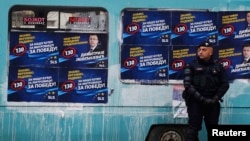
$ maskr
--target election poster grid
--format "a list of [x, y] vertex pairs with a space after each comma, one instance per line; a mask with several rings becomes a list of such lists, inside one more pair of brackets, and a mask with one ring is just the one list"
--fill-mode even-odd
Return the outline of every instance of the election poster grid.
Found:
[[[106, 10], [102, 8], [47, 7], [39, 6], [14, 6], [9, 12], [9, 60], [8, 101], [13, 102], [21, 101], [54, 102], [106, 103], [107, 103], [108, 63], [108, 14]], [[243, 53], [244, 47], [250, 47], [250, 20], [246, 19], [250, 11], [230, 11], [186, 10], [150, 9], [129, 8], [122, 11], [121, 18], [122, 38], [120, 46], [120, 80], [124, 83], [134, 83], [155, 85], [162, 85], [170, 83], [177, 84], [182, 83], [183, 77], [183, 69], [187, 63], [195, 59], [197, 46], [204, 41], [210, 42], [214, 47], [214, 57], [222, 63], [226, 70], [231, 80], [240, 79], [249, 79], [250, 75], [250, 63], [244, 61], [244, 57], [247, 53]], [[92, 41], [96, 43], [96, 49], [94, 52], [91, 48]], [[43, 10], [47, 8], [47, 12]]]
[[108, 103], [108, 97], [107, 80], [108, 76], [108, 58], [107, 54], [108, 42], [108, 14], [106, 10], [102, 8], [85, 8], [63, 7], [55, 7], [51, 8], [39, 6], [31, 7], [14, 6], [10, 11], [9, 44], [9, 65], [8, 88], [8, 96], [7, 98], [9, 102], [33, 102], [76, 103]]
[[197, 47], [201, 43], [206, 41], [211, 43], [214, 47], [214, 58], [220, 61], [226, 69], [229, 76], [230, 80], [241, 79], [249, 79], [250, 75], [250, 63], [242, 63], [244, 55], [243, 50], [243, 46], [250, 46], [250, 18], [247, 20], [247, 13], [250, 17], [250, 11], [219, 11], [197, 10], [177, 10], [155, 9], [134, 9], [124, 9], [121, 14], [122, 28], [122, 41], [120, 46], [121, 50], [120, 57], [121, 68], [120, 77], [121, 81], [125, 83], [154, 84], [166, 84], [170, 83], [177, 84], [182, 83], [183, 77], [183, 72], [185, 65], [195, 59]]

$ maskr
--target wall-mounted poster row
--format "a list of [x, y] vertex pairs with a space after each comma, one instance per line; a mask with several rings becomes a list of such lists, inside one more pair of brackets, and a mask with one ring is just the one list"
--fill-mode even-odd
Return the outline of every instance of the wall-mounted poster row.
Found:
[[38, 6], [25, 6], [15, 5], [10, 9], [9, 14], [9, 66], [8, 89], [8, 102], [56, 102], [79, 103], [107, 103], [108, 99], [107, 95], [108, 53], [108, 13], [104, 8], [96, 7], [82, 7]]
[[[23, 32], [11, 32], [10, 35], [11, 42], [10, 43], [10, 56], [9, 60], [10, 62], [10, 66], [41, 66], [67, 68], [73, 67], [92, 68], [107, 68], [108, 63], [107, 48], [107, 34], [73, 33], [65, 33], [43, 32], [31, 32], [25, 31]], [[92, 47], [95, 47], [92, 51]]]
[[82, 103], [107, 103], [108, 99], [107, 95], [107, 69], [94, 69], [72, 68], [62, 68], [40, 67], [10, 67], [9, 70], [8, 98], [8, 102], [59, 102]]
[[[205, 10], [181, 10], [151, 9], [125, 9], [122, 14], [122, 40], [120, 48], [121, 48], [121, 81], [128, 83], [143, 83], [147, 82], [147, 84], [166, 84], [172, 82], [180, 83], [183, 78], [183, 70], [186, 64], [196, 58], [196, 49], [198, 45], [205, 41], [208, 42], [214, 46], [214, 57], [220, 61], [226, 69], [231, 80], [238, 79], [250, 79], [250, 63], [242, 64], [243, 58], [248, 59], [247, 52], [250, 54], [250, 12], [246, 11], [233, 11], [217, 12]], [[147, 64], [151, 64], [150, 68], [147, 66], [143, 66], [142, 59], [140, 58], [146, 58], [149, 56], [162, 56], [162, 58], [152, 58], [147, 60]], [[161, 72], [163, 67], [164, 69], [164, 76]], [[160, 64], [164, 59], [166, 62]]]

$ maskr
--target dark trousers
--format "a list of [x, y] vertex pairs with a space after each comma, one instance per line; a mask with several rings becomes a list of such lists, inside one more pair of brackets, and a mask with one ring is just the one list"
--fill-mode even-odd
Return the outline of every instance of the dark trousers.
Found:
[[187, 106], [188, 117], [189, 117], [188, 121], [189, 127], [187, 131], [187, 136], [186, 141], [198, 141], [198, 134], [199, 132], [202, 128], [202, 124], [203, 118], [207, 130], [208, 132], [208, 126], [211, 125], [218, 125], [220, 112], [220, 104], [219, 102], [215, 104], [204, 104], [195, 100], [190, 100], [189, 104]]

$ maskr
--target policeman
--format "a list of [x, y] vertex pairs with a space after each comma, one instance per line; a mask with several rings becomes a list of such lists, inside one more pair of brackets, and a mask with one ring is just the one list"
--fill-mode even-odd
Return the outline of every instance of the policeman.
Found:
[[184, 85], [185, 89], [183, 93], [183, 97], [185, 100], [187, 107], [189, 128], [188, 128], [186, 141], [198, 141], [198, 133], [202, 128], [202, 124], [203, 118], [208, 133], [208, 125], [218, 125], [219, 118], [220, 112], [220, 101], [225, 94], [229, 88], [229, 83], [228, 79], [227, 74], [224, 68], [218, 61], [214, 60], [213, 55], [213, 46], [208, 42], [204, 42], [198, 46], [197, 51], [197, 59], [192, 61], [192, 62], [187, 64], [184, 71]]

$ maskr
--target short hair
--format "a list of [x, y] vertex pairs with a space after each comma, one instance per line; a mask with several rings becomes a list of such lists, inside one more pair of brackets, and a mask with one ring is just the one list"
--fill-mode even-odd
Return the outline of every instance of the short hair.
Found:
[[250, 44], [245, 44], [242, 46], [242, 48], [246, 47], [250, 47]]

